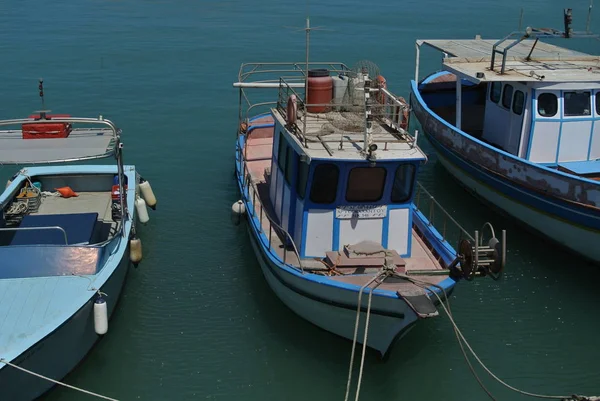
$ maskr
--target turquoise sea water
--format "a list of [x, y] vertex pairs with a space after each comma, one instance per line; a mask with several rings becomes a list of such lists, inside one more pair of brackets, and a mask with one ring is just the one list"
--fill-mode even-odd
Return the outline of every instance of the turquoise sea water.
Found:
[[[243, 1], [59, 0], [49, 3], [7, 0], [0, 3], [0, 88], [0, 118], [22, 117], [41, 107], [36, 80], [44, 78], [47, 109], [84, 117], [102, 114], [122, 127], [126, 162], [135, 164], [151, 183], [160, 203], [148, 226], [142, 229], [144, 260], [138, 269], [131, 271], [108, 333], [66, 381], [71, 384], [123, 400], [181, 400], [204, 399], [233, 400], [343, 400], [351, 344], [309, 324], [284, 307], [265, 284], [243, 225], [234, 228], [229, 221], [230, 205], [239, 198], [232, 176], [238, 93], [232, 86], [242, 61], [302, 61], [304, 56], [304, 33], [287, 27], [302, 27], [308, 10], [313, 25], [329, 29], [312, 34], [311, 58], [353, 64], [365, 58], [378, 64], [392, 91], [407, 97], [409, 81], [414, 76], [415, 38], [501, 37], [518, 27], [520, 8], [524, 7], [524, 25], [562, 27], [562, 7], [574, 7], [575, 29], [584, 28], [587, 9], [585, 2], [538, 1], [475, 1], [335, 2]], [[420, 180], [470, 231], [489, 221], [509, 231], [509, 261], [503, 281], [484, 280], [460, 284], [451, 299], [455, 318], [476, 351], [494, 372], [518, 388], [551, 394], [600, 393], [597, 305], [599, 270], [529, 234], [470, 198], [442, 169], [424, 138], [420, 144], [431, 156]], [[423, 322], [398, 344], [386, 362], [368, 353], [361, 393], [361, 400], [484, 400], [485, 396], [468, 371], [446, 317]], [[89, 399], [71, 390], [58, 388], [43, 398], [48, 401]], [[501, 400], [524, 400], [487, 379], [488, 387]], [[428, 51], [420, 73], [437, 69], [438, 56]], [[575, 46], [582, 50], [598, 50], [598, 42], [582, 41]], [[0, 178], [7, 179], [16, 169], [0, 166]], [[592, 29], [599, 29], [600, 15], [592, 21]]]

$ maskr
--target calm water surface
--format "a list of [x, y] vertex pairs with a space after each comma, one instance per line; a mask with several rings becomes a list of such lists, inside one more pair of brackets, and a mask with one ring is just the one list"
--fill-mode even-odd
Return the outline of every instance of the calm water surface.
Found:
[[[40, 108], [36, 79], [44, 77], [47, 107], [55, 112], [89, 116], [103, 114], [124, 129], [125, 163], [134, 163], [152, 184], [160, 203], [143, 230], [144, 260], [130, 275], [108, 333], [66, 381], [122, 400], [263, 399], [300, 400], [343, 400], [351, 344], [309, 324], [284, 307], [266, 285], [250, 246], [245, 226], [233, 227], [229, 219], [230, 205], [239, 198], [232, 176], [234, 143], [237, 114], [237, 92], [232, 86], [242, 61], [300, 61], [304, 56], [304, 33], [285, 27], [303, 25], [308, 5], [289, 1], [96, 0], [40, 2], [7, 0], [0, 3], [0, 48], [3, 56], [0, 65], [0, 118], [22, 117]], [[525, 232], [469, 197], [438, 164], [430, 146], [422, 137], [421, 145], [431, 156], [420, 179], [468, 230], [478, 229], [486, 220], [509, 231], [509, 262], [504, 280], [461, 283], [451, 299], [455, 318], [479, 355], [500, 377], [525, 390], [555, 394], [600, 393], [597, 305], [600, 301], [597, 285], [600, 271]], [[382, 1], [360, 2], [353, 0], [310, 4], [311, 23], [330, 29], [313, 34], [311, 58], [353, 64], [366, 58], [378, 64], [392, 91], [405, 97], [414, 72], [415, 38], [500, 37], [517, 28], [521, 6], [525, 11], [524, 24], [561, 27], [562, 8], [573, 4], [556, 0], [516, 1]], [[387, 362], [367, 354], [361, 400], [480, 400], [486, 397], [469, 374], [446, 317], [420, 323], [394, 350]], [[44, 401], [88, 399], [69, 389], [56, 389], [44, 397]], [[584, 28], [587, 6], [583, 0], [573, 9], [576, 29]], [[524, 400], [488, 380], [490, 390], [501, 400]], [[425, 52], [421, 74], [438, 68], [439, 56]], [[577, 48], [597, 51], [598, 42], [580, 42]], [[7, 166], [0, 168], [0, 178], [6, 179], [17, 170]]]

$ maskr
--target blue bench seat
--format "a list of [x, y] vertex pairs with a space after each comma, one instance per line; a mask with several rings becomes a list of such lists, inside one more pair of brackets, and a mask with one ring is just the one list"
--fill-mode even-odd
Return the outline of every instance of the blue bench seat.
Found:
[[[29, 215], [24, 217], [18, 228], [34, 228], [58, 226], [64, 230], [67, 236], [68, 245], [79, 244], [88, 244], [91, 242], [95, 227], [98, 217], [98, 213], [78, 213], [76, 214]], [[12, 239], [9, 245], [38, 245], [42, 244], [51, 245], [65, 245], [65, 238], [63, 232], [57, 229], [42, 229], [40, 230], [16, 230]]]

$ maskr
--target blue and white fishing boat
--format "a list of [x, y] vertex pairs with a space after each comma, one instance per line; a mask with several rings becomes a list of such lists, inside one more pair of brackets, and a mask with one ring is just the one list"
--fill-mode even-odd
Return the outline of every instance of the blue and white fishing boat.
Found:
[[[141, 243], [136, 234], [134, 218], [144, 223], [149, 220], [145, 205], [155, 207], [156, 201], [148, 182], [142, 180], [133, 165], [123, 165], [121, 131], [110, 121], [103, 118], [74, 118], [67, 116], [51, 116], [43, 112], [30, 118], [0, 121], [0, 164], [25, 166], [35, 164], [39, 166], [22, 168], [8, 183], [0, 198], [1, 213], [0, 218], [0, 399], [15, 401], [36, 399], [55, 384], [26, 372], [22, 369], [59, 381], [83, 359], [94, 344], [108, 329], [108, 321], [114, 311], [124, 283], [130, 263], [138, 264], [142, 256]], [[67, 163], [109, 157], [116, 158], [116, 165], [75, 165]]]
[[[417, 56], [415, 79], [411, 83], [411, 108], [444, 167], [466, 188], [482, 200], [543, 236], [596, 263], [600, 262], [600, 131], [600, 57], [543, 42], [544, 39], [557, 38], [565, 42], [580, 38], [598, 38], [588, 32], [573, 32], [571, 28], [571, 9], [564, 11], [565, 30], [527, 28], [524, 32], [515, 32], [500, 40], [476, 38], [467, 40], [416, 40]], [[442, 69], [419, 81], [419, 66], [420, 50], [426, 47], [442, 52]]]
[[[489, 274], [497, 278], [504, 264], [505, 248], [495, 237], [486, 242], [463, 231], [459, 255], [446, 239], [444, 231], [438, 232], [415, 201], [418, 185], [416, 181], [419, 168], [427, 159], [414, 138], [405, 130], [407, 103], [386, 89], [384, 80], [368, 62], [352, 70], [342, 63], [312, 62], [301, 63], [243, 63], [235, 86], [240, 90], [240, 127], [237, 133], [235, 170], [242, 199], [232, 205], [233, 217], [246, 214], [252, 246], [268, 284], [283, 303], [303, 318], [324, 329], [367, 346], [386, 355], [391, 345], [420, 320], [438, 315], [436, 304], [450, 293], [459, 279]], [[273, 88], [278, 91], [277, 101], [253, 103], [251, 94]]]

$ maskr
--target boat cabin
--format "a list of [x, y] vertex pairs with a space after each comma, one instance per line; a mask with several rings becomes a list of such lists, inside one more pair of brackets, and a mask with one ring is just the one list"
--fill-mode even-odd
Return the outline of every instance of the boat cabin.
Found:
[[433, 40], [419, 41], [417, 49], [426, 44], [444, 53], [443, 70], [428, 77], [419, 83], [419, 91], [428, 107], [450, 124], [475, 137], [495, 147], [520, 158], [584, 176], [588, 174], [600, 176], [600, 68], [598, 64], [599, 57], [571, 50], [537, 40], [519, 38], [513, 42], [502, 40], [487, 40], [477, 37], [472, 40]]
[[[292, 86], [284, 83], [280, 91], [278, 106], [271, 109], [269, 113], [250, 120], [251, 127], [246, 135], [245, 156], [247, 167], [253, 176], [264, 170], [265, 185], [273, 215], [280, 225], [292, 238], [302, 259], [324, 257], [326, 252], [343, 250], [345, 245], [369, 241], [379, 244], [385, 249], [395, 249], [401, 257], [411, 257], [412, 219], [412, 203], [417, 172], [426, 157], [416, 145], [416, 141], [401, 128], [404, 116], [401, 110], [408, 106], [387, 91], [371, 95], [365, 107], [364, 93], [365, 79], [375, 85], [368, 77], [358, 77], [359, 82], [352, 82], [352, 78], [334, 71], [311, 70], [309, 74], [308, 100], [317, 104], [304, 106]], [[348, 91], [359, 92], [363, 102], [347, 98]], [[310, 76], [319, 78], [320, 82], [315, 83]]]

